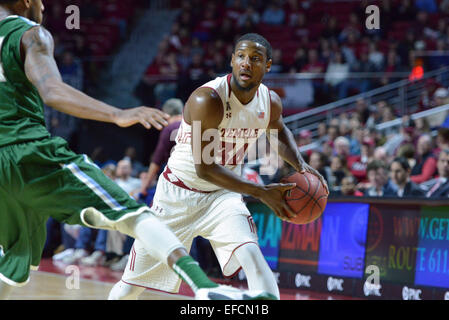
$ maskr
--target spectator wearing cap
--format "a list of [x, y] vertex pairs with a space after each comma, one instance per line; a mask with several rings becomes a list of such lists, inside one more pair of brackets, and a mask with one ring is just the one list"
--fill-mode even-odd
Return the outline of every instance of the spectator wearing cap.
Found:
[[394, 192], [396, 197], [424, 197], [424, 192], [421, 187], [410, 180], [410, 176], [411, 170], [410, 166], [406, 158], [402, 157], [396, 157], [392, 162], [390, 166], [390, 176], [392, 181], [395, 188]]
[[440, 152], [438, 159], [437, 165], [438, 173], [438, 177], [422, 184], [421, 186], [426, 189], [426, 198], [449, 198], [449, 149], [445, 149]]
[[437, 162], [433, 154], [432, 149], [432, 139], [430, 135], [424, 134], [418, 140], [416, 149], [417, 153], [417, 161], [411, 172], [411, 180], [414, 182], [419, 184], [432, 179], [437, 170]]
[[365, 190], [364, 195], [369, 197], [373, 197], [394, 196], [394, 189], [391, 184], [388, 178], [388, 167], [384, 162], [376, 160], [372, 160], [367, 166], [367, 174], [370, 185], [370, 187]]
[[181, 123], [184, 104], [180, 99], [169, 99], [163, 104], [162, 111], [170, 115], [168, 122], [169, 124], [161, 131], [156, 148], [153, 155], [148, 171], [148, 173], [143, 182], [140, 191], [141, 195], [147, 195], [147, 190], [153, 183], [160, 169], [168, 160], [172, 149], [176, 143], [175, 141], [176, 135]]

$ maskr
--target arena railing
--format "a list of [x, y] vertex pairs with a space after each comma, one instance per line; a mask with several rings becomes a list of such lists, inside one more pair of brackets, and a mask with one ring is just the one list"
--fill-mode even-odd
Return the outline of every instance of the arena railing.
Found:
[[[445, 67], [440, 69], [428, 72], [420, 79], [415, 81], [411, 81], [407, 78], [378, 88], [311, 109], [289, 116], [285, 117], [284, 121], [294, 134], [298, 134], [302, 129], [309, 129], [312, 133], [312, 137], [316, 137], [318, 124], [322, 122], [328, 123], [331, 119], [340, 115], [354, 110], [358, 100], [363, 99], [369, 105], [374, 104], [380, 101], [384, 101], [395, 108], [400, 115], [409, 114], [417, 111], [422, 92], [429, 80], [434, 80], [445, 87], [449, 87], [449, 77], [448, 75], [449, 67]], [[319, 79], [321, 75], [300, 74], [295, 75], [267, 75], [266, 83], [271, 84], [280, 83], [294, 79], [298, 81], [309, 81], [312, 79]], [[349, 78], [356, 79], [373, 79], [385, 76], [385, 73], [351, 73]], [[393, 78], [406, 75], [402, 73], [389, 75]]]

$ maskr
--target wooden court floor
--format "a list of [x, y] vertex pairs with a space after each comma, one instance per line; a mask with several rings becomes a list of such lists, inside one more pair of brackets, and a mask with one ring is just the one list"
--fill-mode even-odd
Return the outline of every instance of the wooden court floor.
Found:
[[[114, 283], [104, 282], [96, 280], [84, 279], [80, 279], [79, 284], [79, 288], [75, 287], [71, 289], [67, 285], [67, 276], [65, 275], [39, 271], [32, 271], [29, 283], [23, 287], [14, 289], [10, 297], [11, 300], [107, 300], [108, 295]], [[140, 295], [139, 299], [144, 300], [190, 300], [194, 298], [181, 295], [176, 295], [160, 292], [146, 290]]]

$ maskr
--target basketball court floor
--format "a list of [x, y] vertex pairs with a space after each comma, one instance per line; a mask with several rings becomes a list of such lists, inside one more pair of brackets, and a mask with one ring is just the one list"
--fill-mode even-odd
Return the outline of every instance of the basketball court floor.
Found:
[[[106, 300], [113, 285], [121, 278], [122, 272], [116, 272], [104, 267], [89, 267], [77, 266], [75, 273], [73, 266], [69, 266], [58, 262], [54, 262], [50, 259], [43, 259], [38, 271], [32, 271], [30, 281], [26, 286], [19, 288], [15, 288], [11, 296], [11, 300]], [[288, 289], [281, 289], [281, 300], [351, 300], [356, 298], [334, 295]], [[188, 286], [182, 283], [179, 294], [171, 294], [155, 290], [145, 290], [139, 298], [142, 300], [192, 300], [194, 295]], [[213, 279], [222, 283], [239, 287], [240, 283], [234, 282], [225, 282], [221, 280]]]

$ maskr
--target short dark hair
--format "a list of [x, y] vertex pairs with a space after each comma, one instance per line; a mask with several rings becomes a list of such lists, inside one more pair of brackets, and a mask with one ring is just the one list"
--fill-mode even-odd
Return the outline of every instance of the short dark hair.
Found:
[[441, 137], [444, 141], [445, 142], [449, 142], [449, 128], [441, 127], [438, 130], [438, 136]]
[[410, 165], [408, 161], [405, 157], [396, 157], [392, 162], [392, 163], [396, 162], [400, 164], [403, 169], [406, 170], [406, 171], [410, 169]]
[[5, 4], [12, 4], [18, 1], [19, 0], [0, 0], [0, 5]]
[[388, 171], [388, 167], [387, 166], [383, 161], [377, 160], [372, 160], [372, 161], [368, 163], [366, 171], [367, 173], [371, 171], [376, 171], [381, 168], [385, 170], [386, 171]]
[[238, 43], [244, 41], [251, 41], [259, 44], [266, 48], [267, 60], [271, 60], [272, 58], [272, 47], [268, 40], [259, 34], [255, 33], [247, 33], [240, 37], [236, 42], [234, 48], [234, 52]]

